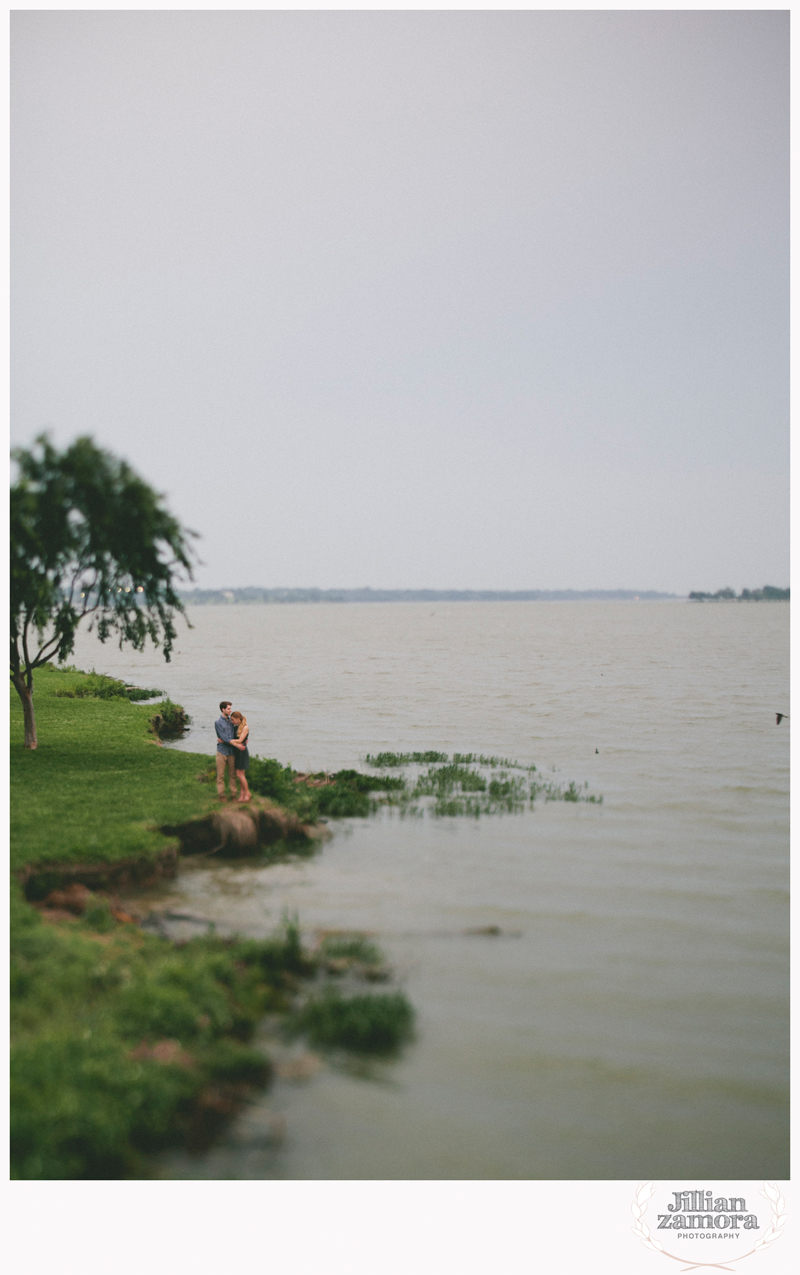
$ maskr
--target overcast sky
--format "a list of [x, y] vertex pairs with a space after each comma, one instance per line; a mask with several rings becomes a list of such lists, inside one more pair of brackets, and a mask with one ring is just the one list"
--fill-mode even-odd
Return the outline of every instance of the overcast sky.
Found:
[[788, 583], [787, 192], [788, 14], [780, 11], [367, 12], [35, 11], [12, 13], [12, 439], [25, 445], [46, 427], [61, 445], [83, 432], [130, 461], [201, 538], [199, 586], [711, 589]]

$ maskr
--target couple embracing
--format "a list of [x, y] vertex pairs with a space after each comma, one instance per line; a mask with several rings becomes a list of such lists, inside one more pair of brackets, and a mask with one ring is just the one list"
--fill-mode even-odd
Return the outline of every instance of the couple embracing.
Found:
[[218, 740], [216, 756], [216, 781], [219, 800], [225, 800], [225, 775], [227, 771], [231, 799], [236, 798], [238, 782], [238, 799], [239, 803], [251, 801], [251, 796], [246, 775], [250, 759], [247, 745], [249, 736], [249, 728], [245, 717], [239, 711], [232, 711], [231, 701], [221, 701], [220, 706], [221, 716], [216, 720], [215, 727]]

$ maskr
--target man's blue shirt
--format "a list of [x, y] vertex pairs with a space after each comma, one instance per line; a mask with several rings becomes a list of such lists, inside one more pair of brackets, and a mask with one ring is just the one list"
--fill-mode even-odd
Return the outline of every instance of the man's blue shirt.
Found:
[[230, 744], [223, 742], [235, 738], [236, 729], [227, 717], [221, 715], [217, 720], [215, 724], [215, 728], [218, 739], [217, 752], [225, 756], [233, 756], [235, 751]]

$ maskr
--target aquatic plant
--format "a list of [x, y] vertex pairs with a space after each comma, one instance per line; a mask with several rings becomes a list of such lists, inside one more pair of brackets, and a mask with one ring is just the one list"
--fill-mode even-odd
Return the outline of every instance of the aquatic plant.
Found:
[[487, 787], [487, 781], [479, 772], [464, 766], [450, 764], [437, 768], [431, 768], [417, 779], [413, 792], [414, 796], [432, 796], [442, 797], [457, 789], [464, 792], [484, 792]]
[[[423, 765], [446, 764], [450, 761], [448, 754], [433, 750], [419, 752], [402, 752], [384, 751], [374, 755], [369, 753], [365, 757], [365, 763], [378, 768], [397, 768], [413, 764]], [[507, 768], [533, 771], [537, 769], [535, 765], [523, 766], [516, 760], [499, 756], [471, 753], [456, 753], [452, 757], [452, 764], [469, 766], [475, 764], [495, 769], [503, 767]]]
[[411, 764], [423, 764], [446, 763], [448, 759], [448, 754], [432, 750], [431, 751], [402, 753], [388, 751], [379, 753], [375, 755], [367, 754], [364, 760], [368, 764], [378, 768], [396, 768]]
[[157, 711], [150, 720], [151, 729], [158, 738], [164, 740], [179, 739], [191, 723], [191, 718], [180, 705], [174, 703], [169, 699], [165, 699], [156, 706]]
[[602, 803], [602, 797], [585, 793], [573, 779], [568, 785], [542, 778], [535, 765], [525, 765], [503, 758], [472, 753], [454, 753], [452, 763], [445, 754], [432, 752], [415, 754], [385, 753], [370, 756], [373, 764], [380, 759], [385, 767], [399, 766], [403, 758], [437, 757], [445, 761], [428, 765], [415, 779], [400, 775], [367, 775], [352, 769], [332, 773], [300, 774], [272, 759], [252, 758], [249, 780], [252, 791], [270, 798], [308, 824], [324, 818], [367, 817], [386, 807], [397, 811], [400, 816], [422, 816], [427, 812], [437, 817], [474, 816], [521, 812], [539, 800]]
[[532, 806], [540, 797], [546, 801], [583, 802], [591, 804], [603, 804], [603, 795], [587, 794], [582, 792], [573, 779], [566, 787], [556, 781], [538, 782], [532, 783], [530, 787], [530, 798]]
[[293, 1035], [305, 1035], [313, 1045], [325, 1048], [341, 1048], [362, 1053], [387, 1054], [395, 1052], [413, 1034], [414, 1010], [403, 992], [367, 993], [345, 997], [336, 989], [327, 987], [321, 994], [311, 997], [290, 1021], [289, 1032]]
[[248, 781], [251, 791], [267, 797], [288, 809], [296, 809], [296, 802], [298, 797], [306, 794], [299, 794], [294, 781], [297, 773], [289, 766], [284, 766], [275, 759], [268, 759], [255, 756], [251, 758], [248, 774]]
[[536, 770], [535, 766], [524, 767], [516, 760], [494, 756], [477, 755], [472, 753], [465, 754], [453, 753], [453, 764], [469, 765], [476, 764], [494, 769], [504, 768], [509, 769], [519, 769]]
[[337, 771], [330, 777], [332, 784], [344, 787], [348, 787], [355, 791], [366, 793], [377, 791], [396, 791], [403, 790], [406, 786], [406, 779], [401, 776], [389, 776], [385, 775], [373, 776], [364, 774], [353, 769]]
[[335, 773], [299, 774], [290, 766], [282, 766], [276, 759], [251, 758], [248, 780], [251, 791], [269, 798], [300, 817], [305, 822], [311, 823], [322, 817], [366, 817], [377, 807], [370, 795], [375, 792], [402, 792], [406, 786], [405, 778], [400, 776], [371, 776], [349, 769]]
[[[455, 752], [450, 762], [445, 754], [439, 754], [440, 763], [431, 765], [403, 790], [386, 794], [375, 806], [394, 806], [402, 813], [420, 813], [424, 808], [436, 817], [471, 816], [520, 812], [538, 800], [601, 803], [602, 797], [586, 794], [573, 779], [566, 786], [554, 780], [530, 779], [537, 771], [536, 765], [523, 765], [508, 758]], [[430, 754], [382, 753], [366, 759], [374, 764], [380, 759], [384, 765], [409, 764], [408, 759]], [[419, 804], [426, 798], [434, 798], [425, 807]]]
[[360, 963], [366, 965], [380, 965], [383, 961], [383, 955], [377, 945], [367, 937], [357, 932], [352, 933], [330, 934], [324, 936], [319, 946], [320, 955], [324, 958], [330, 958]]
[[131, 702], [136, 702], [153, 699], [166, 694], [163, 690], [156, 688], [140, 688], [126, 685], [124, 689], [125, 695]]

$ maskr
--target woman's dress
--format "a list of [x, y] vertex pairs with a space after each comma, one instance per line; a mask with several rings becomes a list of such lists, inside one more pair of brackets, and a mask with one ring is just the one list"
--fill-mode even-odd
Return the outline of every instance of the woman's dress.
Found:
[[243, 772], [248, 771], [250, 758], [248, 749], [249, 739], [249, 731], [245, 743], [245, 750], [235, 749], [235, 770]]

